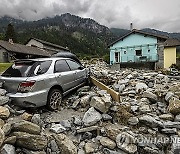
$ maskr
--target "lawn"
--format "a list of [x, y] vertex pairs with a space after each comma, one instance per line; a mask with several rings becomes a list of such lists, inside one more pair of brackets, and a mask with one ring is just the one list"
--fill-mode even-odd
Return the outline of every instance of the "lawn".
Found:
[[12, 65], [12, 63], [0, 63], [0, 73], [4, 72], [8, 67]]

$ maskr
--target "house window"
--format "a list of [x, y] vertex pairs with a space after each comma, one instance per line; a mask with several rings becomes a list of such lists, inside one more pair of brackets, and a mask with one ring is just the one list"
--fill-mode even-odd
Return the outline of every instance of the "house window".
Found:
[[124, 55], [125, 54], [128, 52], [124, 51]]
[[119, 52], [115, 52], [115, 62], [119, 62], [120, 53]]
[[148, 52], [150, 52], [150, 49], [148, 49]]
[[136, 56], [142, 56], [142, 50], [135, 50], [136, 52]]

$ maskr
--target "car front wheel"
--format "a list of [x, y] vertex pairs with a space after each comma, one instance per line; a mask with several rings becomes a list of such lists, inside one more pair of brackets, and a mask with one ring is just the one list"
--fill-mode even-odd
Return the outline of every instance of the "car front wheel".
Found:
[[62, 101], [62, 94], [61, 90], [57, 89], [52, 89], [49, 93], [47, 101], [47, 107], [51, 110], [57, 110], [60, 105]]

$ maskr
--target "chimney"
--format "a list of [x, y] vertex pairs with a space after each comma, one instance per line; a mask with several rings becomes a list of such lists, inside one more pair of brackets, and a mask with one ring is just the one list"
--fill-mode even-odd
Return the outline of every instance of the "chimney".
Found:
[[130, 23], [130, 31], [134, 30], [133, 29], [133, 23]]
[[8, 41], [10, 44], [14, 44], [12, 39], [8, 39], [10, 40]]

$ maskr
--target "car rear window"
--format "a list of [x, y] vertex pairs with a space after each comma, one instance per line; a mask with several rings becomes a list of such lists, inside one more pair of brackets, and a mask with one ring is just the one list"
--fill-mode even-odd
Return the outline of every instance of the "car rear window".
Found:
[[42, 74], [46, 73], [50, 66], [52, 61], [48, 60], [49, 61], [20, 61], [16, 62], [5, 71], [2, 75], [2, 76], [11, 77], [28, 77]]

